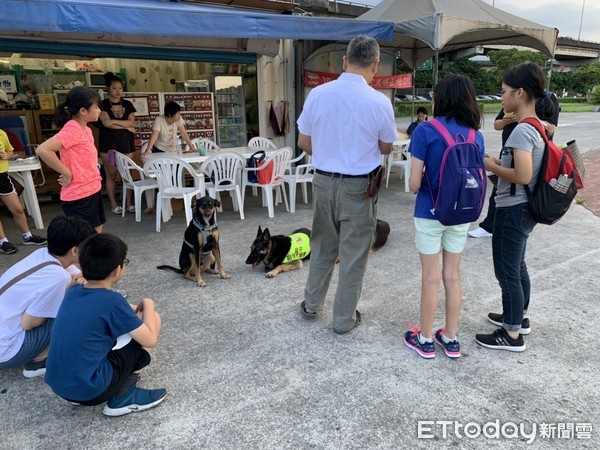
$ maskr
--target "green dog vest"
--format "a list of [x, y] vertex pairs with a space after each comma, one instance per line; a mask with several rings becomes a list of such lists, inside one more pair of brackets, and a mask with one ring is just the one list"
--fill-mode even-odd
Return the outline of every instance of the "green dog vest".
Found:
[[283, 259], [283, 263], [288, 263], [305, 258], [310, 252], [310, 238], [304, 233], [296, 233], [291, 235], [290, 234], [291, 242], [291, 247], [284, 260]]

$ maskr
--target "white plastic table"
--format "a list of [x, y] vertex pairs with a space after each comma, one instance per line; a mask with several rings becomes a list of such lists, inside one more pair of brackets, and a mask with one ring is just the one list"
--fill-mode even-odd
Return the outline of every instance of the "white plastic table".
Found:
[[35, 225], [37, 229], [43, 229], [44, 227], [34, 183], [33, 182], [32, 171], [38, 170], [42, 170], [41, 164], [37, 157], [27, 157], [29, 158], [19, 159], [9, 161], [9, 166], [8, 173], [23, 185], [24, 189], [24, 198], [28, 214], [33, 217]]

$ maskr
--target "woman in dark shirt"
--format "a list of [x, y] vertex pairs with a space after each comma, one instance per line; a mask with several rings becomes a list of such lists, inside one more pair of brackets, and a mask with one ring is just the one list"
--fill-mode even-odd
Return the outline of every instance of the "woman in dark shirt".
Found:
[[[131, 102], [122, 98], [124, 85], [122, 79], [113, 73], [108, 71], [104, 76], [109, 96], [100, 103], [101, 112], [99, 120], [99, 149], [106, 175], [106, 189], [110, 200], [112, 213], [122, 215], [122, 207], [116, 202], [115, 187], [115, 180], [118, 170], [108, 160], [108, 151], [112, 149], [131, 158], [135, 150], [134, 141], [134, 125], [136, 109]], [[127, 211], [132, 213], [136, 210], [132, 204], [132, 193], [129, 189], [126, 201]]]

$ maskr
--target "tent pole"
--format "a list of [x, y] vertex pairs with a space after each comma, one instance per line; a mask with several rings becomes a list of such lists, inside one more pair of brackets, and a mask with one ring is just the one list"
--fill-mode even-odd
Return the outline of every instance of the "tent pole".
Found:
[[546, 90], [549, 91], [550, 91], [551, 76], [552, 76], [554, 60], [554, 54], [552, 54], [551, 57], [550, 61], [550, 65], [548, 73], [547, 80]]
[[433, 83], [434, 87], [437, 84], [438, 80], [438, 75], [439, 55], [439, 50], [437, 49], [436, 48], [435, 53], [433, 68]]
[[415, 80], [416, 76], [416, 67], [413, 63], [412, 85], [412, 99], [411, 118], [411, 122], [414, 120], [415, 106], [416, 84]]

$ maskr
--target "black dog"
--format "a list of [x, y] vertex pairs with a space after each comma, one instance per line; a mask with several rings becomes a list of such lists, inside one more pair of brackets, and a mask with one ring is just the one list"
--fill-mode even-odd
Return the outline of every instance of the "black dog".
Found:
[[199, 286], [205, 288], [206, 284], [202, 277], [202, 272], [218, 274], [224, 279], [229, 279], [230, 275], [224, 272], [220, 251], [219, 242], [220, 234], [216, 224], [215, 213], [221, 202], [205, 195], [193, 204], [193, 218], [186, 229], [184, 235], [184, 239], [179, 258], [179, 268], [167, 265], [156, 266], [158, 269], [169, 270], [182, 274], [186, 278], [197, 282]]
[[281, 272], [285, 272], [302, 268], [302, 261], [310, 258], [310, 251], [309, 242], [311, 231], [306, 228], [301, 228], [294, 231], [291, 236], [277, 235], [271, 236], [268, 227], [263, 231], [259, 225], [256, 238], [251, 246], [251, 251], [246, 261], [246, 264], [251, 264], [253, 268], [262, 262], [265, 264], [266, 277], [271, 278], [275, 277]]
[[378, 219], [377, 219], [375, 232], [374, 233], [371, 244], [371, 251], [376, 251], [383, 247], [387, 241], [390, 233], [390, 227], [388, 222]]

